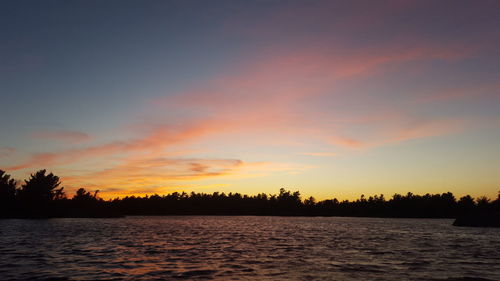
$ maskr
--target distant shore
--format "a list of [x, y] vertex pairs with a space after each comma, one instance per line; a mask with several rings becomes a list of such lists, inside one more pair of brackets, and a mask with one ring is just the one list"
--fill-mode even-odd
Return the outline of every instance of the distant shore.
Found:
[[[4, 171], [0, 170], [0, 218], [107, 218], [117, 218], [127, 216], [173, 215], [223, 215], [284, 216], [316, 216], [410, 218], [459, 218], [457, 225], [467, 224], [472, 226], [477, 225], [473, 221], [484, 220], [479, 225], [495, 225], [498, 217], [491, 214], [500, 212], [500, 195], [494, 200], [485, 197], [473, 198], [469, 195], [463, 196], [458, 199], [451, 193], [417, 195], [409, 192], [405, 195], [395, 194], [388, 200], [383, 194], [366, 197], [363, 195], [358, 199], [352, 201], [346, 200], [340, 201], [336, 198], [319, 201], [312, 197], [303, 199], [299, 191], [291, 191], [281, 188], [278, 194], [268, 194], [246, 195], [238, 193], [183, 193], [176, 192], [165, 195], [156, 195], [138, 197], [130, 196], [105, 201], [97, 195], [99, 191], [90, 192], [81, 187], [70, 199], [66, 194], [58, 177], [43, 170], [38, 171], [21, 185], [12, 179]], [[494, 223], [486, 223], [492, 219]]]

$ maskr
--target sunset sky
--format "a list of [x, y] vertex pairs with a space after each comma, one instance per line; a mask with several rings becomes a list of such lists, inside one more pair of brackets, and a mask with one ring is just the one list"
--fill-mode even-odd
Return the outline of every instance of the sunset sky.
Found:
[[76, 188], [99, 189], [103, 198], [128, 195], [163, 194], [176, 191], [262, 193], [276, 193], [282, 187], [321, 199], [331, 198], [352, 199], [364, 194], [425, 193], [453, 192], [457, 197], [463, 195], [496, 197], [500, 186], [500, 1], [254, 1], [62, 1], [21, 1], [0, 1], [0, 167], [19, 180], [44, 167], [60, 176], [69, 196]]

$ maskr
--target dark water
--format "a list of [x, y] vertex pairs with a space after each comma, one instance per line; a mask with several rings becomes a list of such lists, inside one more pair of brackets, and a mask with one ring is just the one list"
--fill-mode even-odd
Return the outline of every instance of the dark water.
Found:
[[61, 278], [65, 280], [153, 280], [192, 279], [243, 280], [474, 280], [481, 278], [488, 280], [500, 280], [500, 229], [486, 228], [460, 228], [451, 226], [452, 220], [351, 218], [238, 217], [130, 217], [121, 219], [61, 219], [39, 220], [0, 220], [0, 280]]

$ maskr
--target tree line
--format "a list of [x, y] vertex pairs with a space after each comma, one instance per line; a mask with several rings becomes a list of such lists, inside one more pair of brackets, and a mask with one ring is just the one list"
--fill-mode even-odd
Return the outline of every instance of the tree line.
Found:
[[363, 195], [354, 201], [331, 199], [319, 201], [312, 197], [302, 199], [299, 191], [292, 192], [281, 188], [278, 194], [243, 195], [239, 193], [196, 193], [176, 192], [164, 195], [129, 196], [107, 200], [100, 198], [97, 191], [90, 192], [81, 187], [70, 199], [66, 194], [59, 178], [55, 175], [44, 170], [37, 171], [21, 184], [17, 181], [0, 169], [0, 217], [7, 218], [83, 217], [115, 217], [131, 215], [267, 215], [290, 216], [348, 216], [426, 218], [453, 218], [474, 212], [500, 212], [500, 195], [494, 200], [484, 197], [474, 198], [469, 195], [457, 198], [451, 193], [417, 195], [410, 192], [404, 195], [395, 194], [388, 200], [383, 194], [367, 197]]

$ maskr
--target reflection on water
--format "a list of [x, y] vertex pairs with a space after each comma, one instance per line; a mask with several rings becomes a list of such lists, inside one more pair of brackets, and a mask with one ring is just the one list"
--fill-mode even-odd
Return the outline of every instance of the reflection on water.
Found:
[[260, 280], [368, 280], [473, 280], [469, 278], [484, 278], [479, 280], [500, 280], [500, 229], [484, 228], [460, 228], [451, 226], [451, 220], [350, 218], [244, 217], [130, 217], [119, 219], [61, 219], [39, 220], [0, 220], [0, 280], [61, 278], [61, 280], [142, 280], [189, 279]]

